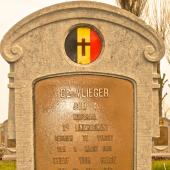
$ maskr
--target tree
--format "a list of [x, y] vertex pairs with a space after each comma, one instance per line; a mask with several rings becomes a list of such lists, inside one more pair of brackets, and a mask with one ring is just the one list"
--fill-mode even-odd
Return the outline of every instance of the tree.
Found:
[[[134, 14], [139, 17], [141, 17], [159, 33], [162, 37], [165, 43], [166, 53], [167, 58], [169, 58], [169, 63], [170, 61], [170, 51], [170, 36], [168, 36], [168, 33], [170, 33], [170, 8], [169, 6], [170, 0], [116, 0], [117, 2], [121, 7], [121, 8], [126, 10]], [[168, 80], [165, 80], [166, 77], [165, 74], [159, 79], [160, 86], [159, 95], [159, 109], [160, 117], [162, 117], [162, 102], [167, 95], [167, 93], [166, 92], [164, 96], [163, 93], [163, 88], [165, 84]], [[160, 61], [158, 64], [158, 69], [157, 71], [159, 75], [161, 73], [160, 66]]]
[[140, 16], [141, 16], [146, 4], [147, 0], [117, 0], [117, 2], [121, 7], [121, 8], [126, 10], [134, 14], [139, 17]]
[[[169, 58], [170, 50], [170, 42], [169, 37], [170, 21], [170, 10], [169, 6], [170, 0], [151, 0], [149, 1], [148, 2], [148, 9], [144, 11], [146, 18], [146, 22], [154, 28], [162, 37], [164, 41], [165, 45], [167, 59]], [[167, 93], [166, 92], [163, 96], [163, 90], [164, 86], [167, 82], [166, 76], [164, 73], [163, 75], [159, 80], [160, 85], [159, 96], [159, 108], [160, 118], [163, 117], [163, 113], [162, 110], [163, 110], [162, 106], [162, 102], [167, 95]], [[158, 64], [158, 73], [161, 74], [160, 61]]]
[[163, 108], [162, 113], [163, 111], [163, 116], [168, 119], [170, 118], [170, 114], [168, 113], [170, 113], [170, 109], [169, 105], [167, 105], [164, 101], [163, 103]]
[[170, 53], [170, 18], [170, 5], [169, 7], [170, 0], [147, 0], [148, 8], [144, 10], [144, 13], [143, 13], [145, 17], [144, 17], [146, 22], [154, 28], [162, 37], [165, 43], [166, 51], [166, 56], [168, 57]]

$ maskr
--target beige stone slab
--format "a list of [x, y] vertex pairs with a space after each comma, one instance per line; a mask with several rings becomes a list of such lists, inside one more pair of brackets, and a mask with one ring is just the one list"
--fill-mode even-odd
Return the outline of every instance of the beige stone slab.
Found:
[[[157, 62], [164, 56], [164, 45], [162, 39], [155, 31], [134, 15], [113, 6], [95, 2], [77, 2], [64, 3], [45, 8], [27, 17], [14, 26], [4, 37], [2, 41], [0, 50], [3, 57], [11, 66], [11, 72], [9, 75], [10, 81], [9, 86], [11, 94], [10, 106], [15, 114], [15, 121], [17, 146], [17, 170], [34, 170], [36, 161], [34, 154], [35, 149], [34, 134], [34, 120], [35, 116], [33, 100], [35, 83], [41, 79], [47, 79], [51, 77], [76, 75], [107, 76], [123, 79], [132, 82], [134, 89], [134, 101], [135, 105], [134, 110], [134, 140], [133, 163], [133, 170], [151, 170], [151, 157], [152, 143], [151, 138], [159, 135], [158, 118], [158, 93], [159, 87], [158, 80], [159, 76], [157, 73]], [[67, 56], [64, 48], [65, 40], [69, 31], [78, 26], [86, 26], [95, 28], [102, 34], [103, 40], [103, 49], [98, 59], [93, 63], [86, 65], [81, 65], [74, 62]], [[11, 132], [14, 127], [11, 122]], [[12, 121], [14, 115], [10, 115]], [[15, 134], [11, 133], [11, 139]]]

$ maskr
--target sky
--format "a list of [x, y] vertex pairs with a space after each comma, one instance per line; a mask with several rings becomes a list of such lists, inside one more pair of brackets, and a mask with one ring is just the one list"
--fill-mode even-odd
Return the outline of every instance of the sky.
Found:
[[[40, 9], [57, 3], [64, 2], [68, 2], [68, 0], [44, 0], [46, 1], [38, 0], [1, 0], [0, 5], [0, 40], [2, 40], [2, 38], [7, 31], [14, 25], [26, 16], [31, 14], [31, 13], [35, 12]], [[8, 115], [8, 87], [7, 89], [8, 80], [9, 66], [7, 62], [0, 56], [0, 123], [7, 119]], [[167, 76], [167, 77], [170, 81], [170, 66], [165, 58], [161, 61], [161, 65], [162, 73], [165, 72]], [[169, 94], [165, 99], [165, 107], [170, 107], [170, 88], [166, 85], [164, 92], [168, 92]], [[97, 0], [98, 2], [102, 2], [114, 5], [114, 0]]]

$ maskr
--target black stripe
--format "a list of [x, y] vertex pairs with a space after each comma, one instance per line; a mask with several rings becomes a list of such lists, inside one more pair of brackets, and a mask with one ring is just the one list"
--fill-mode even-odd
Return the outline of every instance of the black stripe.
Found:
[[69, 33], [66, 39], [65, 44], [65, 48], [66, 52], [70, 59], [74, 61], [75, 62], [77, 62], [77, 29], [75, 29]]

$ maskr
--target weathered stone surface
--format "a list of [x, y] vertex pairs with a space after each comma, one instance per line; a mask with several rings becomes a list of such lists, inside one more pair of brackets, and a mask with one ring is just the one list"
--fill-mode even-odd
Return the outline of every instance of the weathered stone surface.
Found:
[[132, 170], [134, 161], [133, 155], [134, 151], [134, 93], [133, 84], [127, 80], [115, 78], [111, 76], [101, 75], [69, 75], [64, 76], [59, 76], [42, 80], [36, 83], [34, 92], [35, 96], [34, 100], [35, 106], [35, 150], [36, 170], [54, 170], [58, 168], [77, 169], [83, 170], [88, 168], [95, 169], [104, 169], [108, 168], [117, 169], [123, 169]]
[[[40, 79], [46, 79], [50, 77], [78, 75], [100, 75], [129, 80], [134, 85], [134, 117], [133, 115], [134, 126], [133, 130], [134, 136], [133, 164], [134, 170], [147, 170], [151, 169], [151, 165], [152, 137], [159, 136], [159, 125], [158, 120], [159, 116], [158, 109], [158, 90], [159, 88], [158, 79], [160, 75], [157, 74], [157, 63], [164, 54], [164, 46], [162, 41], [159, 37], [150, 27], [133, 15], [127, 12], [111, 6], [94, 2], [71, 2], [52, 6], [39, 11], [27, 17], [11, 29], [5, 36], [1, 43], [1, 53], [6, 60], [11, 64], [11, 73], [12, 77], [8, 88], [15, 90], [14, 100], [10, 101], [15, 105], [15, 116], [17, 147], [17, 170], [34, 170], [36, 161], [35, 152], [35, 133], [34, 120], [36, 113], [34, 110], [34, 84]], [[95, 27], [102, 33], [104, 45], [102, 52], [96, 61], [88, 65], [79, 65], [70, 60], [65, 51], [64, 45], [66, 37], [71, 29], [77, 25], [86, 25]]]

